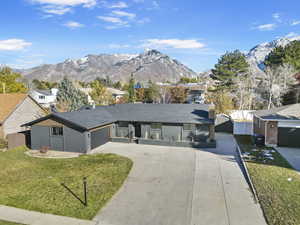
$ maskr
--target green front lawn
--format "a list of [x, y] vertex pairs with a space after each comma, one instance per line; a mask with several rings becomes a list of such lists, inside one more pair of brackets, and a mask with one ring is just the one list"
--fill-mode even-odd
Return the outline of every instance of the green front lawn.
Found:
[[0, 225], [22, 225], [22, 224], [10, 222], [0, 220]]
[[[132, 166], [132, 162], [130, 159], [112, 154], [84, 155], [78, 158], [66, 159], [45, 159], [29, 157], [25, 154], [26, 148], [23, 147], [5, 152], [0, 152], [0, 204], [36, 211], [53, 214], [74, 217], [84, 219], [92, 219], [96, 214], [121, 186], [128, 175]], [[83, 190], [82, 179], [87, 176], [88, 188], [88, 207], [83, 205], [61, 186], [62, 181], [78, 195], [83, 199]]]
[[300, 176], [291, 166], [277, 151], [272, 148], [259, 148], [252, 145], [250, 136], [236, 136], [239, 145], [247, 160], [247, 166], [252, 180], [258, 195], [259, 200], [264, 212], [269, 225], [300, 225]]

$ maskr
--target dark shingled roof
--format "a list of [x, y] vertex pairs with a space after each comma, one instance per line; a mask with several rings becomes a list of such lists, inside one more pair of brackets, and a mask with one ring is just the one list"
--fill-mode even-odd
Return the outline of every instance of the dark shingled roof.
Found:
[[254, 115], [266, 120], [300, 120], [300, 104], [293, 104], [291, 105], [286, 105], [281, 107], [275, 108], [268, 110], [261, 110], [254, 112]]
[[76, 126], [87, 130], [108, 124], [118, 121], [143, 122], [151, 122], [174, 123], [192, 123], [201, 124], [205, 123], [210, 124], [214, 122], [214, 121], [208, 118], [209, 105], [193, 104], [116, 104], [118, 105], [102, 106], [97, 107], [94, 109], [82, 109], [74, 112], [54, 113], [45, 118], [45, 117], [23, 125], [26, 126], [30, 126], [36, 123], [51, 117], [68, 122]]

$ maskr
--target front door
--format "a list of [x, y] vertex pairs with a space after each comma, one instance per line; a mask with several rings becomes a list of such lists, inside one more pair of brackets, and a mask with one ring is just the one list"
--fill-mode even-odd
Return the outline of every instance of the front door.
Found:
[[136, 124], [134, 125], [135, 129], [135, 137], [140, 138], [141, 138], [141, 124]]

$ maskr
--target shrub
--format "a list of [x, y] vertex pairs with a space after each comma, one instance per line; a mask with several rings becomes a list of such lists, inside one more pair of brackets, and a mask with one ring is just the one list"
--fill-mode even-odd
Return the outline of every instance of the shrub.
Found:
[[8, 143], [6, 139], [0, 138], [0, 149], [4, 149], [8, 147]]

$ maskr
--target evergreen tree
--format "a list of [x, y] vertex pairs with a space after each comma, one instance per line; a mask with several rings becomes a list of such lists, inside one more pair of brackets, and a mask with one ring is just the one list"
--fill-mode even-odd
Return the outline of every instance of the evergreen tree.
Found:
[[294, 41], [283, 47], [279, 46], [272, 50], [270, 54], [267, 56], [265, 61], [264, 62], [265, 65], [269, 67], [274, 67], [283, 66], [283, 64], [288, 64], [294, 67], [296, 71], [300, 71], [300, 41]]
[[215, 66], [215, 69], [212, 70], [213, 75], [212, 76], [213, 79], [217, 80], [216, 90], [232, 89], [234, 88], [235, 82], [234, 80], [239, 76], [244, 75], [248, 72], [249, 66], [249, 64], [247, 63], [245, 55], [238, 50], [233, 51], [235, 52], [228, 52], [223, 55]]
[[285, 55], [285, 51], [283, 47], [280, 46], [272, 50], [270, 54], [266, 57], [264, 64], [268, 67], [278, 66], [283, 64], [284, 62]]
[[157, 85], [150, 80], [148, 82], [148, 86], [145, 90], [145, 102], [150, 103], [157, 102], [159, 98], [159, 89]]
[[77, 110], [83, 106], [88, 104], [88, 102], [87, 95], [79, 90], [75, 88], [73, 84], [68, 78], [64, 77], [62, 81], [59, 83], [58, 87], [59, 91], [57, 96], [58, 106], [62, 111], [73, 111]]
[[135, 80], [132, 74], [131, 73], [131, 77], [129, 81], [128, 90], [128, 100], [130, 103], [134, 103], [136, 99], [135, 92]]

